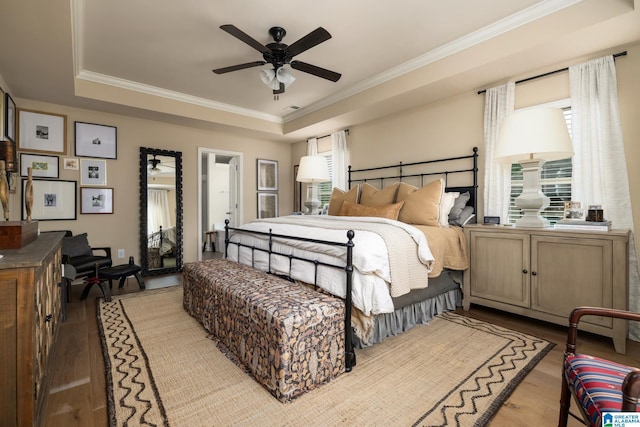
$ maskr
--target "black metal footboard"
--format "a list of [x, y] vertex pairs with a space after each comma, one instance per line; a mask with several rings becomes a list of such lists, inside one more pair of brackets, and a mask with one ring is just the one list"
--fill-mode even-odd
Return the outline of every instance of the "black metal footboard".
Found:
[[[322, 266], [344, 270], [346, 275], [345, 314], [345, 369], [348, 373], [356, 364], [356, 356], [353, 348], [351, 323], [352, 309], [353, 252], [354, 245], [353, 240], [355, 234], [352, 229], [346, 232], [347, 242], [338, 242], [304, 238], [273, 233], [248, 230], [229, 226], [229, 220], [225, 220], [225, 259], [227, 255], [228, 244], [230, 244], [238, 246], [238, 252], [242, 246], [252, 250], [252, 267], [254, 267], [255, 251], [268, 253], [268, 269], [267, 273], [274, 274], [271, 269], [271, 255], [278, 255], [289, 259], [289, 273], [285, 278], [292, 281], [291, 270], [293, 259], [308, 262], [314, 265], [314, 287], [318, 287], [317, 280], [318, 266]], [[273, 250], [273, 238], [281, 238], [322, 244], [332, 246], [337, 246], [346, 247], [347, 251], [345, 265], [336, 265], [323, 262], [316, 260], [312, 260], [289, 254], [280, 253]], [[229, 230], [247, 234], [259, 235], [268, 237], [268, 248], [264, 249], [238, 242], [231, 242], [229, 239]]]

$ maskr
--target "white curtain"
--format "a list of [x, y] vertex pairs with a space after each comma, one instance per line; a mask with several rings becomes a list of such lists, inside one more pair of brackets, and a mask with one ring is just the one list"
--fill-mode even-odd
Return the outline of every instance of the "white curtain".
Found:
[[484, 161], [484, 215], [500, 216], [503, 222], [507, 223], [510, 191], [510, 166], [501, 162], [497, 162], [494, 158], [495, 147], [497, 143], [500, 126], [505, 117], [513, 111], [515, 99], [515, 82], [510, 82], [503, 85], [488, 89], [485, 98], [484, 125]]
[[332, 146], [332, 186], [347, 191], [347, 169], [348, 163], [347, 154], [348, 156], [347, 148], [346, 131], [342, 131], [336, 132], [331, 134]]
[[173, 226], [171, 223], [171, 219], [168, 196], [168, 191], [160, 189], [148, 189], [148, 234], [158, 231], [161, 225], [165, 230]]
[[317, 138], [311, 138], [307, 140], [307, 155], [309, 156], [313, 156], [317, 155], [318, 151], [318, 149]]
[[[640, 279], [636, 249], [633, 232], [634, 228], [631, 207], [631, 202], [619, 111], [615, 63], [612, 55], [569, 67], [572, 116], [572, 132], [574, 149], [572, 181], [572, 198], [587, 204], [602, 204], [606, 219], [611, 220], [614, 227], [632, 230], [629, 248], [629, 310], [636, 312], [640, 312]], [[640, 326], [635, 322], [630, 322], [629, 338], [640, 341]]]

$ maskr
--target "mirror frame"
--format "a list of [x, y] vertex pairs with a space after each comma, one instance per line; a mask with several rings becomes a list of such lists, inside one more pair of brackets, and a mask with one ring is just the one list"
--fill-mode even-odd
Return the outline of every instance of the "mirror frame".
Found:
[[[140, 225], [140, 264], [143, 276], [166, 274], [181, 272], [183, 267], [183, 207], [182, 184], [182, 152], [176, 151], [140, 147], [140, 192], [139, 196], [140, 202], [140, 215], [139, 219]], [[149, 270], [148, 265], [147, 231], [148, 221], [148, 211], [147, 207], [148, 197], [147, 189], [148, 179], [147, 169], [148, 161], [148, 156], [155, 155], [175, 157], [175, 181], [176, 203], [176, 266], [168, 268], [161, 268]]]

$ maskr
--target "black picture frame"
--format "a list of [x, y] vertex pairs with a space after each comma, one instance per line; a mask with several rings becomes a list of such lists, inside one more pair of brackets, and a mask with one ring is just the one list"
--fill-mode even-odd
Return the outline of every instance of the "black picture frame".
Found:
[[5, 93], [5, 116], [4, 137], [12, 142], [16, 143], [17, 112], [16, 105], [9, 93]]
[[278, 161], [276, 160], [257, 159], [257, 191], [278, 191]]
[[[33, 179], [34, 199], [32, 210], [32, 220], [44, 221], [53, 220], [77, 220], [77, 181], [40, 179]], [[26, 184], [28, 180], [23, 178], [22, 181], [22, 221], [27, 219], [24, 196]]]
[[24, 177], [28, 177], [28, 168], [31, 164], [32, 170], [32, 178], [59, 178], [59, 157], [47, 155], [28, 153], [20, 153], [20, 176]]
[[75, 156], [80, 157], [85, 157], [111, 159], [117, 159], [117, 127], [113, 126], [75, 121], [74, 123], [75, 133], [74, 137], [75, 151]]

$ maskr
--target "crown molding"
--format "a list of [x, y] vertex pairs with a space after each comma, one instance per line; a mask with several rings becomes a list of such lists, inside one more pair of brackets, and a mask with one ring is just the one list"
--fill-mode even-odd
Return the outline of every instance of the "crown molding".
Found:
[[85, 0], [72, 0], [71, 5], [72, 36], [75, 78], [96, 83], [112, 86], [141, 93], [160, 97], [212, 109], [266, 121], [282, 124], [283, 120], [281, 117], [210, 100], [136, 82], [86, 70], [84, 68], [84, 43], [84, 20]]
[[214, 101], [207, 99], [165, 89], [132, 81], [89, 71], [85, 70], [81, 70], [76, 76], [77, 79], [93, 82], [145, 94], [194, 105], [235, 114], [266, 121], [282, 124], [283, 120], [281, 117]]
[[372, 88], [387, 82], [474, 46], [563, 9], [574, 5], [585, 0], [547, 0], [538, 3], [492, 24], [430, 51], [425, 54], [347, 88], [334, 95], [329, 96], [284, 116], [284, 123], [287, 123]]

